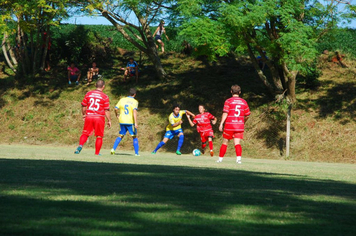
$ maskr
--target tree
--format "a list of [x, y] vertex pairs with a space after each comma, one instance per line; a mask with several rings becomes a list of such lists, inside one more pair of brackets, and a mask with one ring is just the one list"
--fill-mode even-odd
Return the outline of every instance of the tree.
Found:
[[[315, 45], [323, 30], [337, 23], [336, 5], [334, 1], [325, 7], [318, 1], [290, 0], [250, 0], [246, 1], [234, 0], [219, 1], [219, 6], [214, 5], [212, 17], [207, 17], [207, 13], [201, 14], [206, 5], [211, 5], [212, 0], [182, 0], [181, 11], [190, 16], [190, 21], [184, 24], [181, 33], [194, 40], [197, 45], [203, 45], [209, 48], [208, 52], [212, 54], [224, 55], [232, 49], [239, 52], [247, 51], [262, 83], [267, 87], [272, 95], [285, 95], [291, 103], [296, 103], [296, 80], [298, 73], [305, 72], [316, 57], [317, 53]], [[256, 55], [260, 56], [262, 61], [268, 66], [268, 70], [261, 70]], [[215, 34], [208, 28], [203, 25], [214, 25]], [[195, 5], [194, 12], [190, 11], [187, 3]]]
[[[59, 25], [59, 19], [67, 16], [66, 8], [77, 1], [63, 0], [15, 0], [11, 1], [5, 0], [1, 0], [0, 4], [0, 8], [4, 16], [7, 16], [1, 19], [0, 26], [5, 23], [7, 27], [1, 27], [4, 32], [3, 47], [4, 55], [10, 55], [14, 66], [10, 63], [10, 59], [7, 60], [9, 66], [14, 70], [17, 65], [16, 72], [17, 76], [33, 76], [40, 70], [44, 69], [45, 60], [47, 53], [50, 36], [50, 27]], [[8, 45], [11, 39], [12, 45], [9, 51], [9, 47], [4, 47], [4, 43]], [[16, 49], [14, 54], [12, 48]], [[14, 27], [9, 27], [11, 25]]]
[[[158, 55], [154, 38], [150, 28], [151, 25], [159, 21], [158, 17], [162, 17], [165, 13], [167, 9], [171, 8], [171, 4], [175, 1], [165, 0], [124, 0], [110, 1], [92, 0], [90, 5], [86, 8], [92, 12], [99, 11], [99, 13], [107, 19], [124, 37], [138, 49], [148, 55], [155, 68], [158, 77], [162, 79], [166, 77], [166, 73], [162, 66], [160, 59]], [[131, 19], [135, 17], [135, 21]]]

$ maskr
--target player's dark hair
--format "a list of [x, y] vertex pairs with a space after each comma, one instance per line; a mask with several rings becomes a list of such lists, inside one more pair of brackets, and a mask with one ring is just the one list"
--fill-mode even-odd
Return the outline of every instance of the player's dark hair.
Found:
[[137, 92], [138, 91], [134, 88], [130, 88], [129, 93], [130, 96], [132, 96], [136, 94]]
[[96, 88], [103, 88], [104, 84], [105, 86], [105, 81], [101, 79], [98, 79], [96, 83]]
[[180, 105], [178, 104], [174, 104], [172, 108], [173, 111], [176, 107], [180, 108]]
[[232, 85], [231, 88], [231, 92], [234, 96], [235, 94], [238, 95], [241, 93], [241, 87], [238, 85]]
[[203, 109], [206, 109], [205, 105], [201, 104], [199, 104], [198, 107], [201, 106], [205, 108]]

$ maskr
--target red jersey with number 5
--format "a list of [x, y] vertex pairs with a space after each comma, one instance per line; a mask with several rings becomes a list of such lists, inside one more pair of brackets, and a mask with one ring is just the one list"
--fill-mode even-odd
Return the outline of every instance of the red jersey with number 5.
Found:
[[110, 109], [109, 102], [109, 98], [106, 94], [101, 91], [97, 90], [92, 90], [94, 91], [89, 91], [85, 96], [81, 104], [87, 107], [86, 114], [88, 116], [105, 116], [105, 110], [109, 110]]
[[199, 132], [203, 132], [212, 131], [212, 127], [210, 121], [215, 119], [215, 117], [211, 114], [208, 112], [203, 112], [205, 113], [196, 115], [193, 121], [194, 124], [197, 124], [197, 131]]
[[247, 102], [243, 99], [239, 97], [231, 97], [225, 101], [223, 112], [228, 114], [227, 118], [225, 122], [224, 131], [235, 132], [243, 132], [244, 130], [244, 124], [245, 116], [246, 116], [250, 115], [250, 111]]

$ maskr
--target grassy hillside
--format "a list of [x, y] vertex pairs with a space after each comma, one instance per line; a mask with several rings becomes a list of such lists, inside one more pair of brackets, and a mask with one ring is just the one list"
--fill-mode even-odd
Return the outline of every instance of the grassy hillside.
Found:
[[[176, 102], [182, 104], [182, 108], [198, 113], [198, 104], [203, 103], [207, 105], [209, 111], [220, 119], [224, 100], [230, 96], [229, 91], [230, 86], [237, 83], [242, 86], [243, 92], [242, 96], [248, 101], [252, 111], [243, 143], [243, 156], [254, 158], [285, 159], [285, 109], [280, 105], [275, 104], [272, 98], [268, 97], [264, 88], [259, 81], [253, 68], [246, 58], [223, 58], [216, 63], [212, 63], [173, 53], [161, 59], [170, 76], [167, 81], [155, 80], [153, 69], [145, 58], [141, 61], [142, 75], [137, 86], [133, 80], [125, 83], [122, 82], [123, 73], [118, 69], [125, 65], [125, 59], [119, 57], [113, 66], [101, 67], [108, 86], [105, 91], [111, 99], [111, 108], [115, 106], [120, 97], [125, 96], [130, 87], [137, 87], [139, 104], [139, 141], [141, 151], [151, 151], [162, 138], [172, 104]], [[298, 88], [298, 98], [299, 102], [292, 112], [291, 159], [296, 160], [356, 163], [355, 123], [356, 93], [355, 71], [326, 62], [322, 67], [323, 75], [317, 80], [317, 86], [312, 86], [301, 79]], [[65, 65], [60, 65], [31, 86], [23, 86], [13, 81], [10, 75], [0, 74], [1, 80], [0, 117], [2, 138], [1, 143], [70, 145], [74, 148], [77, 144], [83, 125], [80, 113], [80, 103], [85, 93], [95, 86], [68, 86], [66, 82]], [[183, 125], [186, 137], [182, 152], [187, 153], [200, 146], [200, 140], [194, 128], [191, 128], [185, 118]], [[111, 147], [118, 133], [119, 124], [115, 122], [111, 130], [106, 130], [104, 141], [104, 148]], [[215, 125], [215, 150], [217, 154], [221, 143], [221, 134]], [[127, 150], [133, 149], [131, 137], [125, 137], [120, 148]], [[173, 139], [161, 150], [173, 152], [176, 148], [177, 140]], [[234, 156], [233, 145], [229, 145], [228, 155]], [[90, 138], [87, 147], [93, 147], [94, 139]], [[354, 68], [356, 63], [348, 61], [349, 68]]]

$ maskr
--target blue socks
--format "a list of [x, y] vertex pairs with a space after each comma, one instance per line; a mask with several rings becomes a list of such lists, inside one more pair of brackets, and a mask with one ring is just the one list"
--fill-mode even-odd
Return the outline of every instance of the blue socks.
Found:
[[183, 144], [184, 140], [184, 135], [180, 135], [182, 136], [179, 136], [178, 144], [177, 151], [181, 151], [180, 150]]
[[166, 144], [162, 141], [161, 141], [157, 146], [155, 150], [153, 151], [155, 152], [159, 151], [157, 150], [159, 149], [164, 145]]
[[117, 147], [118, 146], [122, 139], [123, 138], [120, 137], [116, 138], [116, 139], [114, 143], [113, 148], [115, 151]]
[[139, 146], [138, 139], [136, 138], [133, 139], [133, 144], [135, 152], [135, 154], [137, 154], [138, 156]]

